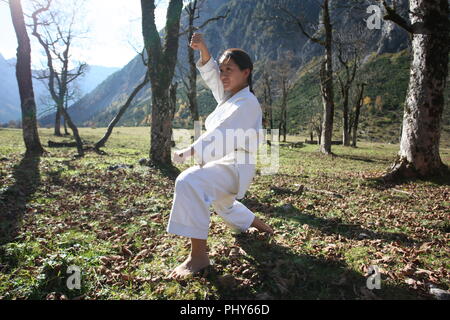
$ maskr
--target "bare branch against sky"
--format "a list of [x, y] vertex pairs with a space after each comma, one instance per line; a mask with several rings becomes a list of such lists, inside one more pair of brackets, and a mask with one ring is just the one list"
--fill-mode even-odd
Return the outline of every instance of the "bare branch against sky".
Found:
[[[81, 23], [90, 30], [85, 36], [86, 38], [82, 46], [73, 49], [74, 56], [92, 65], [99, 65], [111, 67], [122, 67], [137, 55], [136, 51], [133, 47], [138, 48], [142, 47], [141, 22], [140, 1], [107, 0], [97, 0], [93, 1], [85, 1], [86, 12]], [[17, 44], [15, 37], [8, 6], [7, 1], [0, 0], [0, 30], [2, 30], [2, 40], [0, 43], [0, 53], [7, 59], [14, 58], [16, 54]], [[157, 0], [156, 17], [156, 24], [159, 30], [165, 26], [165, 16], [167, 5], [167, 0]], [[42, 55], [39, 45], [35, 39], [31, 39], [32, 43], [32, 61], [33, 67], [40, 68]], [[33, 10], [27, 5], [27, 1], [24, 1], [24, 9], [25, 13], [29, 13]]]

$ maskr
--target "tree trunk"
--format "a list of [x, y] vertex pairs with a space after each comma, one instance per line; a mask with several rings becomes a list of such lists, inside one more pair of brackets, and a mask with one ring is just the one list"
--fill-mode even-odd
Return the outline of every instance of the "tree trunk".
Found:
[[[66, 121], [63, 121], [64, 130], [65, 134], [63, 135], [69, 136], [70, 134], [68, 131], [67, 125]], [[67, 108], [66, 111], [67, 113]]]
[[72, 131], [77, 145], [78, 156], [82, 157], [83, 155], [84, 157], [83, 144], [83, 143], [79, 135], [79, 134], [78, 130], [76, 126], [72, 121], [67, 111], [63, 108], [61, 108], [62, 113], [64, 118], [64, 121], [67, 122], [68, 125]]
[[55, 120], [54, 135], [57, 136], [61, 136], [60, 125], [61, 127], [61, 112], [59, 107], [57, 105], [57, 110], [55, 118]]
[[279, 143], [281, 141], [282, 129], [282, 123], [280, 120], [278, 127], [278, 139]]
[[[70, 135], [70, 133], [68, 131], [67, 124], [66, 120], [65, 122], [63, 118], [63, 122], [64, 130], [66, 136]], [[65, 108], [65, 109], [67, 113], [67, 108]]]
[[362, 106], [364, 93], [364, 89], [365, 83], [361, 84], [361, 88], [358, 100], [355, 108], [355, 112], [353, 124], [353, 128], [352, 147], [356, 148], [357, 142], [357, 132], [359, 120], [360, 112]]
[[316, 134], [318, 138], [318, 144], [320, 147], [321, 143], [322, 136], [322, 132], [321, 130], [317, 130], [316, 133]]
[[343, 144], [344, 146], [348, 146], [350, 145], [350, 141], [349, 118], [349, 112], [348, 108], [349, 98], [349, 87], [346, 87], [344, 90], [343, 114]]
[[195, 14], [197, 11], [197, 0], [193, 1], [191, 9], [189, 12], [189, 25], [188, 48], [188, 61], [190, 69], [189, 78], [188, 98], [189, 102], [189, 106], [192, 118], [194, 122], [199, 120], [199, 115], [197, 99], [197, 71], [196, 67], [194, 51], [189, 45], [191, 40], [194, 33], [194, 24]]
[[23, 137], [26, 149], [26, 154], [41, 154], [45, 152], [40, 141], [37, 128], [36, 107], [32, 83], [31, 64], [31, 53], [30, 40], [27, 33], [21, 4], [20, 0], [10, 0], [9, 3], [11, 15], [18, 43], [17, 53], [16, 74], [19, 90], [21, 102]]
[[83, 145], [83, 143], [79, 135], [78, 129], [71, 119], [70, 116], [64, 107], [64, 98], [66, 90], [65, 86], [61, 84], [60, 88], [60, 92], [58, 104], [57, 108], [61, 113], [64, 119], [64, 123], [68, 123], [67, 124], [72, 131], [77, 145], [77, 150], [80, 157], [84, 156]]
[[333, 126], [334, 108], [333, 76], [332, 55], [332, 26], [330, 20], [328, 4], [329, 0], [325, 0], [323, 6], [323, 21], [326, 35], [325, 44], [325, 53], [326, 51], [325, 59], [322, 65], [321, 72], [321, 84], [322, 98], [324, 110], [323, 125], [321, 146], [320, 149], [323, 154], [331, 154], [331, 147]]
[[195, 62], [193, 49], [189, 48], [188, 51], [190, 70], [189, 80], [190, 86], [188, 89], [188, 93], [189, 107], [193, 121], [199, 121], [199, 115], [197, 99], [197, 74]]
[[[177, 100], [177, 91], [178, 85], [176, 82], [172, 84], [169, 89], [169, 99], [170, 103], [169, 110], [169, 116], [173, 119], [175, 113]], [[174, 139], [171, 139], [171, 147], [175, 147], [175, 144]], [[171, 137], [173, 137], [173, 130], [171, 126]]]
[[273, 103], [271, 87], [271, 81], [269, 76], [267, 72], [265, 72], [263, 76], [264, 80], [264, 102], [265, 100], [264, 107], [264, 119], [265, 127], [268, 128], [270, 133], [272, 132], [270, 131], [273, 127], [273, 122], [272, 103]]
[[170, 95], [169, 91], [173, 78], [177, 57], [179, 38], [179, 34], [180, 18], [183, 5], [183, 0], [170, 0], [168, 7], [167, 12], [165, 44], [163, 49], [161, 44], [161, 40], [155, 24], [155, 7], [154, 0], [141, 0], [143, 37], [149, 59], [148, 66], [152, 88], [152, 117], [150, 158], [155, 165], [171, 166], [171, 149], [172, 123], [174, 112], [171, 107]]
[[282, 81], [282, 104], [281, 109], [282, 107], [281, 114], [281, 122], [280, 127], [281, 131], [283, 134], [283, 142], [286, 142], [287, 128], [287, 106], [288, 90], [287, 77], [283, 76]]
[[411, 25], [413, 33], [412, 42], [413, 59], [411, 63], [409, 86], [405, 103], [402, 134], [398, 156], [389, 173], [383, 177], [387, 180], [398, 178], [427, 177], [442, 174], [448, 170], [440, 158], [439, 149], [442, 115], [445, 102], [444, 93], [448, 71], [448, 58], [450, 42], [450, 36], [449, 7], [448, 0], [410, 0], [410, 11], [416, 14], [410, 14]]
[[[67, 92], [66, 97], [64, 103], [64, 107], [66, 111], [67, 114], [69, 99], [69, 95]], [[67, 123], [63, 118], [63, 122], [64, 130], [66, 136], [70, 135], [69, 131], [68, 133]]]
[[172, 127], [172, 122], [174, 114], [173, 104], [171, 100], [170, 90], [166, 90], [157, 88], [153, 88], [152, 103], [152, 119], [151, 142], [150, 158], [154, 164], [171, 165], [171, 149]]
[[69, 114], [64, 107], [66, 94], [68, 89], [67, 86], [68, 82], [69, 62], [69, 57], [70, 41], [66, 42], [66, 47], [63, 53], [63, 68], [61, 76], [61, 81], [59, 84], [58, 108], [62, 114], [64, 118], [65, 123], [69, 126], [73, 133], [77, 146], [78, 155], [81, 157], [84, 156], [83, 143], [79, 135], [78, 129], [71, 119]]
[[128, 98], [124, 105], [122, 106], [117, 114], [114, 118], [110, 123], [104, 136], [95, 144], [94, 149], [98, 151], [99, 151], [100, 148], [104, 147], [105, 144], [109, 138], [115, 126], [120, 120], [123, 115], [130, 105], [135, 96], [139, 93], [139, 92], [149, 81], [148, 72], [147, 72], [143, 81], [136, 87]]

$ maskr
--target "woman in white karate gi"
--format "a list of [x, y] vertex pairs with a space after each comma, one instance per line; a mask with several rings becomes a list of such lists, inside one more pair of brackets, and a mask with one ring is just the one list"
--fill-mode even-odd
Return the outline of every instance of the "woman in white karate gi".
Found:
[[[170, 233], [191, 238], [191, 252], [188, 258], [168, 276], [174, 278], [181, 278], [197, 272], [210, 265], [206, 243], [210, 220], [209, 208], [211, 204], [215, 210], [224, 220], [226, 224], [235, 229], [244, 231], [253, 226], [263, 232], [273, 233], [272, 229], [253, 214], [250, 210], [237, 200], [243, 198], [255, 174], [255, 160], [262, 120], [262, 114], [260, 105], [252, 90], [252, 76], [253, 64], [248, 54], [239, 49], [227, 49], [219, 60], [220, 67], [211, 56], [201, 34], [194, 34], [189, 45], [195, 50], [199, 50], [201, 57], [197, 63], [201, 76], [212, 91], [218, 105], [205, 121], [206, 132], [187, 148], [174, 153], [174, 162], [181, 163], [193, 156], [199, 164], [184, 171], [176, 178], [174, 199], [167, 230]], [[226, 134], [238, 132], [236, 137], [226, 143]], [[244, 131], [246, 138], [240, 139]]]

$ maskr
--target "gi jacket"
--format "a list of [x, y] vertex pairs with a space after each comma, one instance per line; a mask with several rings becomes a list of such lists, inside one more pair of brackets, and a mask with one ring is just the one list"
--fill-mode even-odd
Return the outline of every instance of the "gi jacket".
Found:
[[212, 92], [218, 104], [214, 111], [206, 118], [205, 123], [206, 132], [202, 135], [191, 145], [195, 152], [194, 156], [197, 162], [202, 165], [210, 162], [230, 164], [235, 167], [238, 177], [239, 187], [237, 195], [237, 199], [243, 198], [255, 174], [257, 148], [262, 139], [262, 111], [258, 100], [250, 91], [248, 86], [232, 96], [230, 92], [224, 91], [223, 85], [220, 79], [220, 72], [218, 63], [211, 57], [206, 64], [202, 65], [201, 59], [196, 63], [202, 77]]

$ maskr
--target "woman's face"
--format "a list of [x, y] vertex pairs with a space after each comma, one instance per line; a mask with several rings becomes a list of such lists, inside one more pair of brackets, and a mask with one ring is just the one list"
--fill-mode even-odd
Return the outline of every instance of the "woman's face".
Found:
[[223, 84], [225, 91], [229, 91], [235, 93], [248, 86], [248, 77], [250, 73], [250, 69], [240, 70], [239, 66], [231, 58], [229, 59], [227, 58], [222, 61], [219, 66], [220, 70], [220, 78]]

